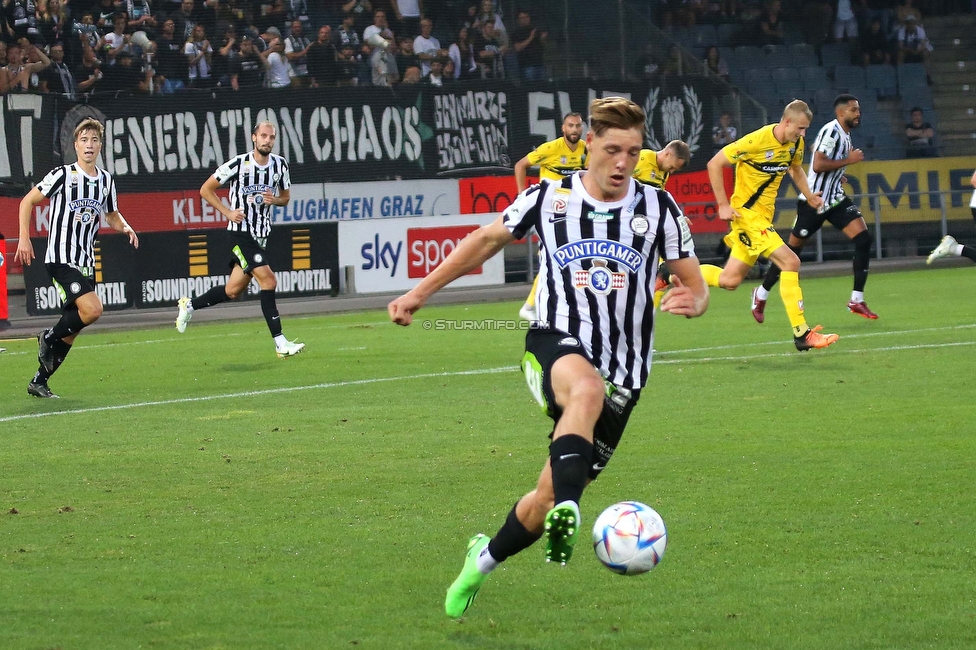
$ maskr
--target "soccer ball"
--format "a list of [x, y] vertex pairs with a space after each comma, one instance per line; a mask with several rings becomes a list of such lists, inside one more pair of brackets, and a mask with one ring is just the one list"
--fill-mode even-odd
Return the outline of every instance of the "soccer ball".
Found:
[[593, 544], [597, 558], [610, 570], [623, 575], [638, 575], [651, 570], [659, 563], [665, 552], [667, 544], [667, 533], [665, 524], [661, 516], [652, 508], [642, 503], [634, 501], [627, 501], [615, 504], [604, 510], [594, 523], [593, 532]]

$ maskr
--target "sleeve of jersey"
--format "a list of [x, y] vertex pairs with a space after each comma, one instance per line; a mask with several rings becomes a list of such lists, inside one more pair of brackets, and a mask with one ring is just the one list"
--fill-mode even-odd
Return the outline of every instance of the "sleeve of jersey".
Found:
[[551, 157], [554, 146], [554, 142], [546, 142], [541, 145], [531, 152], [529, 153], [527, 157], [531, 165], [539, 165]]
[[792, 160], [792, 164], [801, 165], [803, 158], [805, 146], [804, 138], [800, 137], [797, 143], [797, 147]]
[[44, 196], [49, 198], [53, 193], [63, 185], [65, 173], [65, 167], [57, 167], [49, 172], [41, 181], [37, 186], [38, 189]]
[[529, 187], [517, 196], [515, 200], [502, 214], [503, 223], [517, 239], [521, 239], [536, 226], [540, 213], [538, 204], [543, 192], [543, 187], [540, 183]]
[[240, 158], [236, 157], [217, 168], [213, 174], [220, 184], [224, 184], [228, 180], [237, 172], [240, 162]]
[[109, 176], [109, 186], [106, 198], [105, 207], [105, 212], [109, 213], [118, 212], [118, 202], [116, 185], [113, 177]]
[[283, 190], [289, 189], [291, 185], [290, 174], [290, 169], [287, 163], [283, 163], [281, 186]]
[[689, 222], [668, 192], [660, 190], [659, 195], [663, 212], [662, 225], [664, 240], [663, 252], [666, 260], [682, 259], [695, 256], [694, 240], [689, 226]]

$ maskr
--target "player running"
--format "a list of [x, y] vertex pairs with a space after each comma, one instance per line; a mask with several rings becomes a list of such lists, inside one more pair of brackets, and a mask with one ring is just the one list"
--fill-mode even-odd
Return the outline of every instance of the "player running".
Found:
[[[878, 315], [869, 309], [864, 300], [864, 290], [868, 274], [872, 242], [862, 215], [851, 199], [845, 195], [842, 185], [846, 166], [864, 160], [863, 150], [852, 148], [850, 131], [860, 125], [860, 110], [857, 98], [849, 94], [841, 94], [834, 101], [835, 119], [824, 125], [819, 132], [813, 147], [813, 153], [807, 177], [808, 183], [812, 191], [821, 193], [825, 205], [818, 209], [811, 207], [804, 196], [798, 197], [797, 216], [787, 246], [798, 256], [807, 241], [827, 222], [843, 232], [854, 244], [853, 269], [854, 280], [851, 298], [847, 305], [849, 311], [868, 319], [877, 319]], [[764, 311], [769, 292], [780, 278], [780, 268], [771, 263], [761, 286], [754, 289], [752, 296], [752, 314], [758, 323], [764, 322]]]
[[[777, 192], [783, 178], [788, 173], [813, 210], [818, 210], [823, 204], [822, 196], [811, 191], [801, 165], [804, 146], [803, 138], [812, 118], [812, 113], [805, 102], [796, 99], [787, 105], [779, 122], [765, 126], [724, 147], [709, 162], [707, 167], [720, 218], [730, 222], [731, 232], [724, 238], [732, 249], [731, 256], [723, 268], [712, 265], [702, 265], [702, 273], [708, 285], [733, 290], [740, 285], [761, 254], [782, 268], [780, 291], [793, 331], [794, 344], [799, 351], [828, 347], [839, 339], [837, 334], [820, 334], [821, 326], [810, 328], [804, 317], [803, 300], [798, 278], [800, 265], [799, 258], [782, 240], [772, 227]], [[725, 192], [723, 169], [735, 164], [735, 189], [730, 201]]]

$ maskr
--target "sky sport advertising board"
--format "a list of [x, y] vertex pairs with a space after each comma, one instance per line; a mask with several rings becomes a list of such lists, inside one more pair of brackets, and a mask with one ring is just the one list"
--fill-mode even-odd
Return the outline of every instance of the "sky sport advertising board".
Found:
[[[353, 267], [356, 293], [371, 293], [409, 290], [425, 277], [450, 254], [462, 239], [482, 225], [493, 222], [497, 215], [456, 215], [452, 216], [345, 221], [339, 223], [339, 263], [341, 267]], [[479, 286], [504, 284], [504, 263], [502, 254], [498, 254], [470, 273], [454, 281], [450, 286]]]

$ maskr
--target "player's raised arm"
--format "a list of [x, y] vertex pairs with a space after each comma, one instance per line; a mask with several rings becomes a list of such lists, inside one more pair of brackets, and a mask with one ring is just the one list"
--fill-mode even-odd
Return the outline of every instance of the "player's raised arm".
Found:
[[500, 251], [509, 243], [516, 239], [503, 222], [504, 218], [500, 217], [490, 224], [481, 227], [464, 238], [442, 263], [438, 266], [413, 289], [389, 303], [388, 310], [391, 319], [394, 323], [405, 326], [412, 322], [412, 314], [421, 308], [432, 295], [454, 280], [477, 268]]

